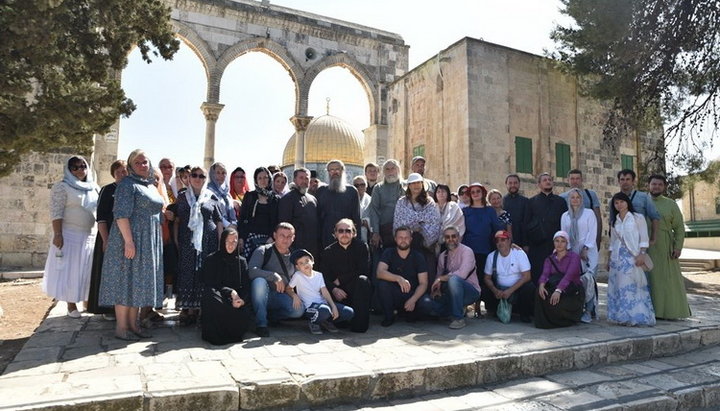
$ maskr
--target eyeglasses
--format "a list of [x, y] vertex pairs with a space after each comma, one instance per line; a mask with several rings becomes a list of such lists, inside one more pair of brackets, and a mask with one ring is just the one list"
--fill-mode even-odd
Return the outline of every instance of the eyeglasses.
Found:
[[471, 190], [470, 193], [473, 194], [482, 194], [483, 191], [481, 190]]
[[172, 169], [175, 168], [171, 165], [161, 165], [160, 168], [163, 169]]
[[354, 184], [354, 187], [358, 188], [361, 187], [365, 187], [366, 185], [367, 184], [357, 183], [359, 184]]
[[202, 174], [193, 173], [192, 172], [191, 177], [194, 178], [206, 179], [206, 176]]
[[351, 234], [353, 232], [352, 229], [341, 228], [337, 228], [339, 229], [336, 229], [336, 232], [340, 234]]
[[453, 239], [458, 238], [458, 235], [456, 234], [451, 234], [449, 235], [444, 235], [444, 239]]
[[496, 242], [510, 241], [509, 240], [508, 238], [496, 238]]
[[73, 165], [69, 166], [70, 171], [77, 171], [80, 169], [87, 169], [87, 165], [83, 164], [79, 165]]

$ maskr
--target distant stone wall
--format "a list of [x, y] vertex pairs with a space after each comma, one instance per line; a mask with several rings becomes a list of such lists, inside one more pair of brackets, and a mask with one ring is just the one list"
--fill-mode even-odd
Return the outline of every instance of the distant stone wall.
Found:
[[42, 155], [35, 153], [23, 157], [22, 161], [10, 176], [0, 179], [0, 250], [0, 270], [16, 269], [43, 268], [52, 232], [49, 211], [50, 192], [53, 185], [62, 179], [64, 166], [71, 155], [65, 154], [52, 154]]
[[711, 184], [703, 181], [699, 181], [694, 183], [693, 189], [685, 189], [683, 194], [682, 211], [685, 221], [697, 221], [716, 220], [720, 219], [720, 214], [716, 213], [716, 205], [720, 199], [720, 190], [717, 183]]

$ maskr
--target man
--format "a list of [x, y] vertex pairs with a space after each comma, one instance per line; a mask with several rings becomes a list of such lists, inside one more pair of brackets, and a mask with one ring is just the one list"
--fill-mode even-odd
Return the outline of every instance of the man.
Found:
[[505, 178], [505, 183], [508, 194], [503, 197], [503, 209], [509, 213], [511, 220], [515, 222], [512, 227], [513, 235], [512, 241], [519, 246], [525, 246], [525, 229], [522, 223], [524, 221], [526, 209], [528, 204], [528, 198], [519, 194], [520, 184], [520, 179], [518, 175], [514, 174], [510, 174]]
[[664, 319], [678, 319], [691, 317], [691, 313], [688, 303], [682, 275], [678, 259], [680, 257], [683, 246], [685, 229], [681, 212], [675, 201], [663, 195], [666, 189], [667, 181], [663, 175], [651, 175], [649, 179], [649, 188], [652, 200], [660, 216], [657, 235], [655, 243], [649, 247], [648, 252], [653, 262], [654, 266], [649, 275], [649, 282], [652, 300], [656, 317]]
[[554, 233], [560, 230], [561, 226], [560, 220], [563, 213], [567, 211], [567, 204], [565, 200], [553, 193], [554, 184], [553, 179], [548, 173], [543, 173], [538, 176], [538, 187], [541, 192], [528, 200], [526, 211], [523, 222], [525, 239], [524, 248], [528, 255], [531, 266], [532, 281], [536, 286], [542, 271], [545, 258], [551, 254], [554, 248], [553, 237]]
[[383, 166], [383, 181], [376, 186], [371, 197], [371, 202], [368, 208], [368, 215], [372, 235], [371, 238], [371, 244], [373, 248], [386, 247], [393, 247], [394, 243], [392, 227], [393, 223], [395, 207], [399, 198], [405, 195], [405, 189], [401, 180], [400, 169], [398, 161], [394, 159], [388, 159]]
[[530, 322], [530, 317], [534, 309], [535, 288], [531, 280], [531, 266], [527, 256], [524, 251], [511, 247], [511, 236], [508, 231], [502, 230], [495, 233], [497, 250], [489, 254], [484, 269], [485, 274], [484, 279], [485, 287], [482, 292], [482, 297], [489, 314], [494, 314], [501, 299], [509, 299], [513, 307], [513, 312], [520, 314], [522, 322]]
[[295, 227], [295, 239], [293, 243], [293, 249], [306, 249], [312, 254], [315, 260], [319, 255], [320, 249], [318, 241], [318, 230], [317, 201], [315, 197], [307, 192], [309, 185], [309, 170], [305, 168], [297, 168], [293, 174], [293, 181], [290, 185], [290, 191], [279, 200], [278, 213], [278, 220], [281, 222], [287, 222], [291, 224]]
[[294, 267], [290, 260], [290, 246], [294, 240], [294, 227], [285, 221], [277, 225], [273, 234], [274, 243], [261, 246], [254, 251], [249, 262], [249, 274], [251, 281], [251, 297], [256, 317], [256, 334], [261, 337], [269, 337], [268, 322], [268, 317], [275, 321], [287, 318], [300, 318], [304, 312], [304, 307], [293, 307], [294, 290], [288, 286], [290, 277], [294, 272]]
[[379, 166], [372, 162], [365, 164], [364, 172], [367, 184], [366, 192], [370, 197], [374, 188], [378, 181], [379, 170]]
[[[660, 216], [651, 198], [647, 193], [635, 190], [636, 173], [632, 170], [628, 169], [624, 169], [618, 172], [617, 177], [621, 191], [629, 197], [635, 211], [645, 216], [646, 218], [651, 220], [649, 238], [649, 243], [651, 248], [655, 242], [659, 224]], [[616, 212], [611, 199], [609, 205], [610, 215], [611, 222]]]
[[369, 278], [369, 254], [367, 244], [360, 241], [356, 238], [357, 232], [352, 220], [345, 218], [336, 223], [334, 231], [336, 241], [322, 251], [319, 270], [323, 274], [326, 286], [335, 301], [352, 307], [355, 313], [351, 323], [351, 331], [358, 332], [367, 332], [369, 321], [370, 302], [372, 290]]
[[[583, 198], [584, 207], [593, 211], [595, 215], [597, 224], [596, 245], [599, 251], [602, 237], [602, 220], [600, 212], [600, 204], [599, 199], [595, 191], [583, 187], [583, 177], [582, 172], [578, 169], [573, 169], [568, 172], [568, 181], [571, 189], [575, 188], [579, 190]], [[567, 202], [569, 191], [567, 191], [559, 195]]]
[[[449, 328], [454, 329], [465, 328], [464, 307], [475, 302], [480, 298], [481, 289], [479, 284], [474, 253], [472, 249], [461, 243], [460, 233], [457, 227], [449, 226], [442, 233], [447, 250], [441, 253], [438, 258], [437, 277], [431, 288], [431, 294], [435, 299], [434, 304], [435, 312], [441, 316], [450, 315], [452, 319]], [[442, 283], [447, 283], [446, 291], [443, 291]]]
[[357, 228], [361, 225], [360, 210], [360, 206], [357, 191], [352, 185], [346, 184], [346, 180], [345, 167], [343, 162], [339, 160], [332, 160], [327, 163], [326, 168], [328, 175], [328, 185], [319, 187], [317, 193], [318, 214], [321, 244], [322, 247], [326, 247], [334, 242], [333, 233], [335, 225], [341, 218], [350, 218]]
[[429, 194], [434, 193], [437, 186], [436, 182], [424, 176], [426, 161], [423, 156], [414, 156], [411, 162], [411, 169], [413, 173], [417, 173], [421, 175], [424, 179], [425, 189]]
[[384, 318], [381, 323], [384, 328], [393, 324], [395, 320], [394, 309], [403, 310], [407, 315], [407, 321], [415, 321], [420, 314], [428, 314], [431, 310], [432, 302], [426, 294], [428, 282], [427, 266], [423, 255], [418, 251], [411, 249], [412, 231], [407, 225], [396, 228], [394, 234], [395, 248], [388, 248], [384, 250], [377, 268], [378, 290], [379, 299], [383, 310]]
[[321, 183], [318, 177], [317, 178], [317, 174], [316, 170], [311, 170], [310, 173], [310, 180], [308, 189], [308, 193], [316, 197], [317, 191], [321, 185]]
[[173, 162], [168, 158], [162, 158], [159, 163], [158, 166], [162, 175], [167, 194], [171, 204], [175, 203], [178, 193], [177, 186], [175, 183], [175, 167]]

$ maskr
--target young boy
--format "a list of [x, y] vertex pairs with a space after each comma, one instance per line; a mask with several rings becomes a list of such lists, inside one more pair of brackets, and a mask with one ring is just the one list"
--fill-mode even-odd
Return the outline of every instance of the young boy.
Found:
[[330, 332], [338, 332], [332, 321], [347, 321], [353, 318], [354, 312], [352, 308], [339, 303], [334, 303], [329, 292], [327, 291], [322, 274], [313, 270], [314, 259], [311, 253], [304, 249], [292, 251], [290, 258], [296, 269], [288, 286], [296, 288], [297, 294], [293, 296], [293, 307], [298, 308], [304, 305], [305, 309], [305, 317], [309, 319], [309, 326], [311, 334], [323, 334], [321, 327]]

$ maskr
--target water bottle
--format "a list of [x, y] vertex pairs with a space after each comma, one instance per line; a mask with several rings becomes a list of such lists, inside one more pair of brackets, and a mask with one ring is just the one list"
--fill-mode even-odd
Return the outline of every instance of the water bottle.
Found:
[[55, 265], [56, 271], [62, 271], [64, 268], [64, 262], [63, 253], [61, 249], [57, 249], [55, 255], [56, 261]]

